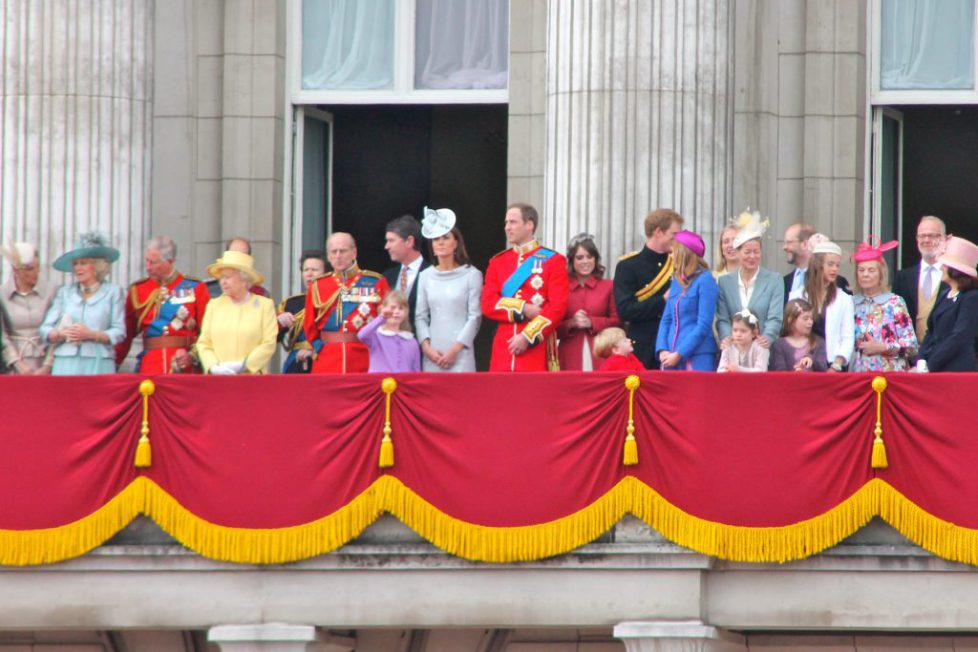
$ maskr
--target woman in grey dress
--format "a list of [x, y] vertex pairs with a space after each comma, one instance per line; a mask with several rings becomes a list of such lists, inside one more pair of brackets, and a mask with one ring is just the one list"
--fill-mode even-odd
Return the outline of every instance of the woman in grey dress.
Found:
[[482, 273], [470, 264], [461, 232], [455, 225], [455, 213], [449, 209], [431, 210], [425, 206], [422, 233], [429, 241], [434, 264], [421, 272], [418, 278], [418, 287], [415, 324], [423, 355], [422, 360], [422, 371], [476, 372], [473, 343], [482, 320], [480, 304], [483, 279]]

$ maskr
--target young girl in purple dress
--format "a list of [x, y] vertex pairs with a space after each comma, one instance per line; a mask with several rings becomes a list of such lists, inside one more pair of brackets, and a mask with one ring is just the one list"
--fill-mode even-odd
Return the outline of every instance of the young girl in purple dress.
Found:
[[812, 332], [814, 313], [812, 305], [803, 299], [793, 299], [785, 304], [782, 336], [772, 345], [769, 370], [774, 371], [827, 371], [828, 367], [824, 339]]
[[395, 373], [402, 372], [420, 372], [420, 347], [413, 335], [408, 321], [409, 309], [407, 297], [401, 291], [391, 291], [383, 300], [380, 307], [380, 314], [372, 321], [358, 332], [358, 338], [367, 346], [369, 353], [369, 372]]

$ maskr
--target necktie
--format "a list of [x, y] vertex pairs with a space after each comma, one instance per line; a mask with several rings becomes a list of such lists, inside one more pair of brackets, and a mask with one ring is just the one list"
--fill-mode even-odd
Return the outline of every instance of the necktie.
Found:
[[402, 292], [406, 292], [407, 288], [408, 278], [408, 267], [403, 264], [399, 278], [399, 290]]
[[924, 297], [927, 301], [931, 298], [934, 288], [933, 278], [932, 274], [934, 270], [933, 266], [928, 265], [925, 269], [922, 288]]
[[804, 275], [806, 270], [798, 268], [795, 272], [791, 290], [793, 291], [798, 289], [804, 286]]

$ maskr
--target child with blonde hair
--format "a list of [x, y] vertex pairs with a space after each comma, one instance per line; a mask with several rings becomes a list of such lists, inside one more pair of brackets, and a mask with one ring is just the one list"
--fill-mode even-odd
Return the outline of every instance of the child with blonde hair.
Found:
[[420, 372], [420, 346], [414, 337], [408, 320], [409, 306], [407, 297], [401, 291], [392, 291], [385, 296], [380, 306], [379, 315], [357, 333], [357, 337], [367, 346], [369, 353], [369, 372], [395, 373], [400, 372]]
[[623, 329], [615, 327], [603, 329], [594, 339], [594, 352], [597, 357], [605, 359], [598, 371], [644, 371], [645, 367], [634, 354], [632, 342]]

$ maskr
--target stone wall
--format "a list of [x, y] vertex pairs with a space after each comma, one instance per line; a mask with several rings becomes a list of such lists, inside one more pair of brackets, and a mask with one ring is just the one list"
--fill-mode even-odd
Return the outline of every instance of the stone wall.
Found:
[[807, 221], [839, 242], [848, 251], [863, 238], [863, 207], [865, 152], [866, 64], [866, 3], [849, 0], [735, 0], [735, 86], [733, 149], [733, 208], [736, 213], [749, 205], [771, 218], [772, 228], [765, 248], [764, 265], [787, 271], [780, 247], [785, 227], [797, 221]]
[[174, 236], [181, 251], [179, 265], [187, 274], [202, 275], [206, 266], [219, 256], [228, 237], [241, 236], [251, 239], [258, 269], [267, 276], [266, 286], [277, 296], [282, 259], [282, 180], [284, 168], [285, 107], [285, 0], [201, 0], [194, 2], [155, 2], [157, 75], [155, 81], [152, 233]]

